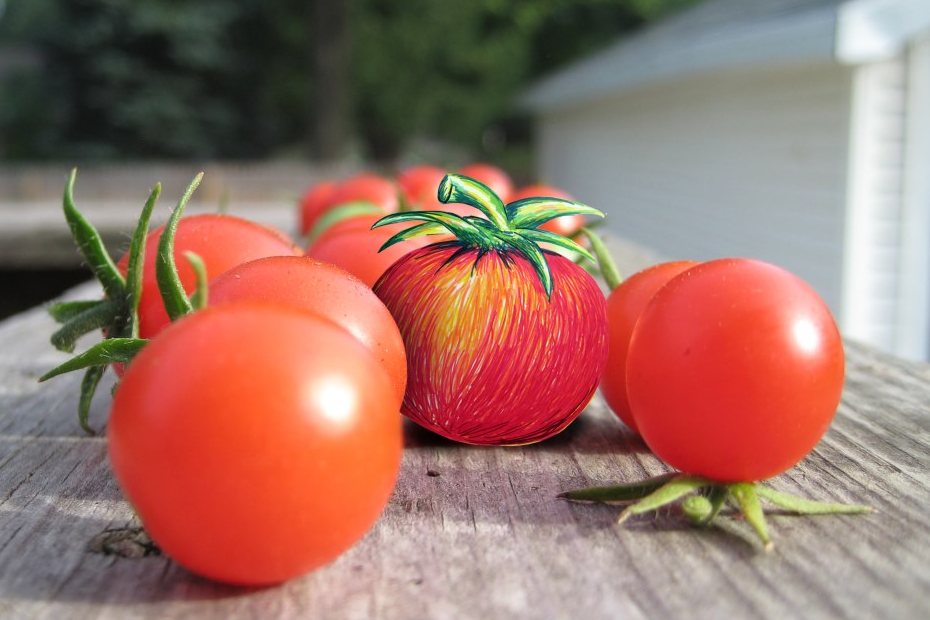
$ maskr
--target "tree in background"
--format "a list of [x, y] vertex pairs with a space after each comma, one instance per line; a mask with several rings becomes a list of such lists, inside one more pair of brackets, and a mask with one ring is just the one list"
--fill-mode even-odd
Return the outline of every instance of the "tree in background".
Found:
[[41, 63], [13, 73], [4, 84], [0, 107], [0, 121], [6, 158], [24, 159], [47, 158], [252, 158], [264, 156], [301, 133], [305, 122], [303, 115], [311, 85], [305, 70], [309, 46], [303, 24], [286, 18], [303, 10], [305, 3], [286, 0], [266, 4], [252, 0], [163, 0], [147, 2], [128, 0], [11, 0], [0, 24], [0, 36], [36, 50]]
[[6, 14], [0, 17], [0, 55], [12, 42], [36, 51], [40, 62], [8, 74], [0, 98], [0, 146], [6, 159], [91, 158], [258, 158], [286, 154], [331, 159], [344, 157], [353, 143], [369, 159], [390, 163], [409, 148], [412, 137], [459, 145], [478, 156], [494, 159], [495, 151], [527, 140], [527, 121], [512, 107], [518, 92], [532, 79], [592, 51], [651, 18], [696, 0], [567, 0], [438, 2], [434, 0], [282, 0], [270, 3], [253, 0], [147, 0], [8, 0]]

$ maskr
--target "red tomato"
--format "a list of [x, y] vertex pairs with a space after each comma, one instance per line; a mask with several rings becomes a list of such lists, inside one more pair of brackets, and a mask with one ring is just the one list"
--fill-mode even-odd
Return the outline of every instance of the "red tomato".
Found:
[[399, 331], [390, 313], [368, 286], [341, 268], [306, 257], [290, 256], [278, 256], [258, 259], [234, 267], [211, 281], [208, 296], [209, 305], [216, 305], [242, 300], [266, 301], [291, 305], [310, 311], [331, 320], [353, 334], [381, 363], [386, 370], [396, 394], [396, 402], [398, 409], [403, 398], [406, 382], [406, 360], [403, 342]]
[[380, 175], [364, 172], [351, 177], [341, 182], [330, 198], [328, 207], [332, 207], [351, 202], [370, 202], [382, 208], [386, 214], [393, 213], [399, 210], [399, 187], [391, 180]]
[[627, 358], [627, 386], [631, 410], [643, 439], [659, 458], [681, 471], [723, 482], [762, 480], [783, 472], [808, 454], [828, 428], [840, 399], [844, 376], [844, 358], [841, 338], [829, 310], [816, 293], [799, 278], [776, 266], [755, 260], [723, 259], [700, 264], [676, 276], [654, 295], [634, 327]]
[[[541, 184], [522, 186], [511, 195], [509, 202], [534, 197], [549, 197], [575, 201], [573, 196], [553, 186]], [[542, 229], [557, 233], [564, 236], [571, 237], [577, 233], [584, 224], [585, 220], [582, 215], [575, 214], [552, 219], [539, 227]]]
[[[189, 295], [196, 288], [196, 275], [184, 255], [187, 250], [198, 254], [206, 264], [208, 277], [212, 278], [238, 264], [261, 257], [279, 255], [299, 255], [302, 251], [282, 233], [242, 218], [218, 214], [199, 214], [180, 218], [177, 230], [174, 255], [180, 279]], [[155, 272], [155, 258], [163, 226], [148, 234], [146, 242], [142, 292], [139, 309], [140, 338], [150, 338], [163, 329], [170, 321], [163, 304], [158, 288]], [[118, 267], [125, 275], [128, 261], [128, 253], [118, 262]]]
[[580, 267], [562, 256], [546, 253], [554, 284], [550, 301], [530, 261], [516, 251], [487, 251], [452, 241], [412, 251], [392, 265], [374, 287], [395, 318], [403, 336], [408, 358], [408, 384], [402, 412], [422, 426], [451, 439], [474, 444], [524, 444], [543, 440], [560, 432], [580, 414], [595, 392], [607, 355], [607, 320], [604, 296], [595, 281]]
[[439, 201], [437, 196], [440, 183], [446, 173], [444, 169], [436, 166], [428, 165], [417, 165], [405, 169], [397, 175], [397, 181], [403, 191], [408, 208], [419, 210], [440, 210], [444, 207]]
[[404, 228], [403, 226], [385, 226], [371, 230], [372, 225], [378, 220], [380, 216], [359, 216], [335, 224], [320, 235], [307, 251], [307, 255], [321, 261], [332, 263], [344, 269], [371, 287], [392, 263], [411, 250], [429, 244], [430, 240], [424, 237], [416, 238], [393, 246], [381, 252], [378, 251], [389, 238]]
[[635, 421], [631, 412], [627, 394], [626, 380], [627, 358], [630, 340], [635, 324], [648, 303], [659, 289], [672, 278], [685, 270], [699, 263], [691, 261], [677, 261], [658, 264], [638, 272], [626, 279], [609, 294], [607, 300], [607, 309], [610, 332], [607, 363], [601, 379], [600, 388], [603, 396], [608, 405], [632, 431], [638, 431]]
[[298, 576], [334, 559], [358, 540], [375, 522], [392, 492], [401, 458], [402, 430], [392, 387], [380, 364], [352, 335], [328, 320], [294, 308], [249, 302], [237, 302], [207, 309], [182, 318], [149, 343], [129, 365], [114, 397], [108, 432], [108, 448], [115, 476], [152, 538], [165, 553], [191, 571], [219, 581], [250, 585], [272, 584]]
[[334, 181], [322, 181], [311, 186], [301, 198], [299, 213], [299, 230], [301, 235], [307, 235], [313, 227], [316, 222], [329, 208], [332, 203], [332, 199], [338, 187], [338, 183]]
[[406, 201], [409, 209], [423, 211], [443, 211], [452, 213], [462, 216], [483, 216], [480, 210], [466, 205], [458, 204], [444, 204], [438, 200], [438, 191], [440, 184], [447, 172], [443, 169], [435, 166], [425, 165], [418, 165], [406, 169], [397, 176], [398, 182], [403, 189]]
[[511, 178], [505, 171], [498, 167], [491, 164], [476, 162], [465, 166], [459, 172], [459, 174], [478, 180], [487, 186], [505, 203], [510, 202], [514, 190], [514, 186]]

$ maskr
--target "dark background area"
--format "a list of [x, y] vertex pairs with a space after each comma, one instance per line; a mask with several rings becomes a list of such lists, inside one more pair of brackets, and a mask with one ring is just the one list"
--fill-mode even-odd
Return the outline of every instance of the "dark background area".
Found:
[[91, 279], [91, 273], [85, 269], [18, 269], [2, 268], [0, 272], [0, 290], [6, 291], [0, 298], [0, 320], [53, 298], [71, 287]]
[[[646, 23], [699, 0], [564, 0], [443, 2], [434, 0], [281, 0], [269, 3], [258, 0], [148, 0], [0, 0], [0, 165], [87, 164], [167, 162], [302, 161], [309, 163], [351, 162], [389, 172], [417, 162], [452, 167], [476, 160], [497, 164], [522, 181], [533, 180], [533, 127], [516, 103], [519, 93], [532, 81], [605, 46]], [[1, 317], [34, 305], [91, 276], [83, 272], [0, 267]]]

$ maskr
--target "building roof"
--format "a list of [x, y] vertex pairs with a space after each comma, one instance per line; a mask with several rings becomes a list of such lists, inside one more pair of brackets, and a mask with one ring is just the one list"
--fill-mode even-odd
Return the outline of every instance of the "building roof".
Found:
[[621, 40], [604, 50], [547, 77], [530, 87], [520, 100], [523, 105], [536, 110], [556, 109], [580, 103], [603, 94], [623, 91], [647, 84], [705, 72], [827, 61], [854, 64], [892, 57], [915, 35], [930, 27], [930, 0], [708, 0]]

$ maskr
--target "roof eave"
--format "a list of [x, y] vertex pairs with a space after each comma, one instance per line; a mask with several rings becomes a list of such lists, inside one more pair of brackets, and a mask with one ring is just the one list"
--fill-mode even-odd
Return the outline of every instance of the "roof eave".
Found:
[[518, 105], [531, 111], [554, 111], [583, 103], [607, 93], [617, 93], [686, 76], [714, 72], [816, 62], [838, 62], [850, 65], [894, 57], [914, 35], [930, 28], [930, 2], [926, 0], [852, 0], [832, 6], [827, 6], [735, 28], [725, 26], [688, 32], [663, 33], [661, 25], [626, 39], [602, 52], [563, 69], [531, 86], [518, 100]]
[[835, 55], [840, 62], [847, 64], [859, 64], [890, 59], [899, 54], [914, 36], [930, 28], [930, 3], [925, 0], [853, 0], [842, 5], [837, 16]]

